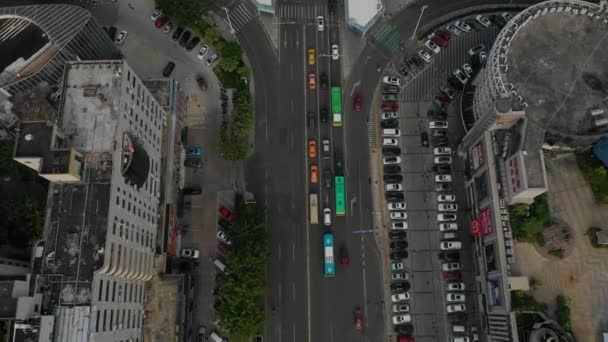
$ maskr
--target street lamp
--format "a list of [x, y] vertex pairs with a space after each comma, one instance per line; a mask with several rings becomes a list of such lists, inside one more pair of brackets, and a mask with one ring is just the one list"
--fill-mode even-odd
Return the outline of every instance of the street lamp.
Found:
[[422, 16], [424, 11], [428, 6], [429, 5], [423, 5], [421, 9], [420, 15], [416, 24], [415, 29], [412, 35], [411, 39], [414, 39], [415, 36], [420, 22]]

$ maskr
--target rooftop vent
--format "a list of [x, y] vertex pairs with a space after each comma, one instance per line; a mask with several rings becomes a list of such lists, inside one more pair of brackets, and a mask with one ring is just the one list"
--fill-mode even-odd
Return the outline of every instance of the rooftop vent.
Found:
[[29, 133], [25, 135], [25, 140], [28, 141], [32, 141], [34, 137], [32, 134]]

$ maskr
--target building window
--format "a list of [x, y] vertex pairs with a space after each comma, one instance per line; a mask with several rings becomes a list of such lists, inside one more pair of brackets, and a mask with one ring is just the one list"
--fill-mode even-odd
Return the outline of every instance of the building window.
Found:
[[491, 245], [486, 245], [484, 249], [486, 266], [486, 272], [491, 272], [496, 271], [496, 256], [494, 244], [489, 244]]

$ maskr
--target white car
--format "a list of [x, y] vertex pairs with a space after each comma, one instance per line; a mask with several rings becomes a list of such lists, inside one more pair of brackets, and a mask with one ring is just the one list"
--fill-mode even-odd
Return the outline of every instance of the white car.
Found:
[[449, 213], [447, 214], [438, 214], [437, 216], [437, 220], [440, 222], [451, 221], [455, 221], [457, 218], [456, 214]]
[[397, 313], [408, 312], [410, 308], [408, 304], [393, 304], [392, 307], [393, 313]]
[[505, 12], [501, 14], [504, 19], [508, 21], [509, 21], [513, 18], [511, 14], [506, 12]]
[[155, 21], [162, 16], [163, 13], [162, 10], [158, 9], [154, 9], [154, 10], [151, 16], [151, 20], [154, 21]]
[[462, 243], [458, 241], [444, 241], [440, 243], [440, 249], [443, 250], [458, 250], [462, 249]]
[[427, 63], [430, 63], [432, 59], [429, 53], [423, 50], [421, 50], [418, 52], [418, 56], [422, 59]]
[[405, 230], [409, 227], [408, 226], [407, 222], [392, 222], [391, 225], [391, 230]]
[[411, 322], [411, 316], [408, 314], [403, 314], [401, 315], [397, 315], [393, 316], [392, 321], [394, 325], [398, 325]]
[[322, 142], [323, 158], [325, 159], [329, 159], [330, 157], [331, 151], [330, 142], [328, 139], [324, 139]]
[[128, 34], [128, 32], [123, 30], [119, 32], [115, 39], [115, 43], [118, 44], [122, 44], [125, 40]]
[[395, 183], [388, 183], [390, 184], [386, 184], [386, 191], [401, 191], [403, 190], [403, 186], [401, 184]]
[[455, 195], [441, 194], [442, 195], [438, 195], [437, 198], [438, 202], [455, 202]]
[[219, 58], [217, 54], [215, 53], [214, 53], [208, 57], [206, 61], [207, 66], [210, 66]]
[[324, 219], [324, 223], [326, 226], [330, 226], [331, 224], [331, 209], [329, 208], [325, 208], [323, 211]]
[[438, 211], [455, 212], [456, 212], [458, 208], [457, 204], [451, 203], [442, 203], [438, 204]]
[[317, 30], [320, 31], [324, 31], [324, 20], [323, 16], [319, 16], [316, 18], [317, 22]]
[[409, 292], [400, 292], [402, 293], [397, 293], [392, 295], [391, 298], [392, 302], [398, 302], [408, 300], [410, 299], [410, 295]]
[[390, 76], [384, 76], [383, 79], [383, 83], [387, 84], [392, 85], [400, 86], [400, 80], [398, 77]]
[[172, 22], [168, 22], [163, 28], [163, 32], [166, 34], [168, 34], [175, 26], [176, 25]]
[[457, 28], [464, 32], [469, 32], [471, 31], [471, 27], [464, 22], [458, 21], [457, 20], [454, 24]]
[[464, 64], [463, 64], [462, 68], [468, 79], [469, 78], [472, 76], [473, 72], [473, 70], [471, 66], [467, 63], [466, 63]]
[[437, 44], [430, 40], [427, 40], [424, 44], [428, 49], [436, 54], [437, 54], [440, 52], [440, 48]]
[[439, 225], [440, 231], [454, 231], [458, 230], [458, 227], [456, 223], [440, 223]]
[[403, 212], [391, 212], [390, 215], [390, 219], [397, 220], [406, 220], [407, 218], [407, 213]]
[[447, 305], [446, 308], [447, 313], [453, 313], [460, 312], [464, 312], [466, 309], [464, 304], [453, 304], [451, 305]]
[[391, 280], [408, 280], [409, 278], [409, 277], [408, 273], [404, 272], [397, 272], [391, 274]]
[[391, 119], [395, 119], [399, 118], [399, 114], [396, 112], [385, 112], [381, 114], [381, 119], [384, 120]]
[[449, 155], [452, 153], [452, 149], [449, 147], [436, 147], [438, 148], [434, 148], [433, 153], [434, 151], [434, 155]]
[[337, 44], [333, 44], [332, 47], [332, 60], [338, 60], [339, 58], [339, 46]]
[[181, 252], [181, 257], [187, 258], [198, 259], [200, 254], [198, 249], [182, 249]]
[[460, 270], [461, 268], [461, 264], [457, 262], [453, 262], [449, 263], [443, 263], [442, 266], [442, 270], [445, 271], [453, 271]]
[[397, 156], [393, 157], [384, 157], [383, 160], [383, 164], [386, 165], [398, 164], [401, 163], [401, 157]]
[[199, 60], [203, 60], [203, 59], [209, 48], [210, 47], [206, 44], [204, 44], [199, 51], [197, 57]]
[[465, 289], [465, 284], [462, 282], [451, 282], [447, 284], [447, 290], [450, 291], [464, 291]]
[[489, 27], [491, 24], [491, 23], [488, 18], [482, 15], [477, 15], [475, 18], [477, 22], [478, 22], [485, 27]]
[[406, 203], [404, 202], [392, 202], [388, 203], [388, 210], [392, 210], [390, 211], [397, 210], [405, 210], [406, 208]]
[[232, 243], [227, 234], [222, 231], [218, 231], [216, 235], [218, 240], [221, 242], [223, 242], [230, 246]]
[[464, 85], [468, 80], [468, 76], [459, 69], [457, 68], [453, 71], [453, 75], [457, 78], [460, 83]]
[[384, 137], [382, 146], [398, 146], [398, 140], [394, 138], [385, 138]]
[[462, 32], [452, 24], [449, 24], [446, 28], [449, 32], [457, 36], [460, 36]]
[[452, 162], [452, 157], [444, 156], [438, 156], [434, 158], [434, 163], [437, 164], [451, 164]]
[[440, 175], [435, 175], [435, 182], [451, 182], [452, 180], [451, 175], [439, 174]]
[[485, 51], [485, 46], [482, 44], [480, 44], [470, 49], [468, 52], [470, 56], [474, 56], [474, 55], [483, 51]]
[[464, 302], [465, 300], [465, 296], [464, 294], [448, 293], [446, 296], [446, 301], [449, 302]]
[[447, 129], [448, 127], [448, 122], [446, 121], [430, 121], [429, 124], [429, 128], [432, 129]]

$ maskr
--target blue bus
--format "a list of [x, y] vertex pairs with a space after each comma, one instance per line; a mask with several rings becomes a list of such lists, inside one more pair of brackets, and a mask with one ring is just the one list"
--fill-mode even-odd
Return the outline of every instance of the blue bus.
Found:
[[333, 277], [335, 274], [334, 251], [334, 236], [332, 232], [326, 232], [323, 234], [324, 256], [324, 276], [329, 277]]

